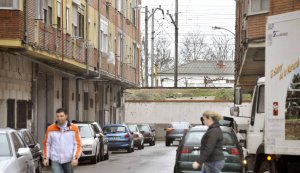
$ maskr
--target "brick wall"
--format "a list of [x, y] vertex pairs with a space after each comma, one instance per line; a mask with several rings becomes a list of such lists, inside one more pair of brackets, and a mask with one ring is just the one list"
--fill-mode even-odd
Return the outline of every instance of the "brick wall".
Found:
[[265, 37], [265, 29], [266, 21], [268, 14], [259, 14], [261, 15], [257, 15], [249, 16], [248, 19], [247, 36], [247, 38], [250, 40], [254, 39], [259, 38]]
[[10, 39], [23, 40], [24, 36], [24, 15], [23, 11], [15, 10], [0, 10], [0, 39]]
[[271, 0], [271, 14], [275, 15], [276, 14], [280, 14], [293, 11], [300, 10], [300, 1], [298, 0]]

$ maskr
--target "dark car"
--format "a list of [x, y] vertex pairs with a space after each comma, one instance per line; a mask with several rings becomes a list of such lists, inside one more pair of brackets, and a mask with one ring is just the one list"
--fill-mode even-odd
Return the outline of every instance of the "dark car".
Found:
[[166, 133], [165, 140], [165, 144], [166, 146], [170, 146], [174, 141], [181, 141], [184, 135], [192, 126], [187, 122], [172, 122], [169, 126], [169, 127], [165, 129]]
[[34, 137], [28, 129], [19, 129], [18, 132], [20, 136], [21, 136], [23, 140], [30, 150], [32, 154], [34, 161], [36, 172], [36, 173], [40, 173], [42, 172], [42, 168], [43, 154], [41, 150], [40, 146], [36, 141]]
[[152, 127], [148, 124], [138, 124], [138, 126], [137, 124], [138, 128], [140, 131], [144, 136], [144, 143], [148, 143], [150, 146], [154, 146], [155, 144], [156, 137], [155, 130], [156, 129], [150, 128]]
[[99, 134], [100, 146], [100, 161], [107, 160], [109, 159], [109, 155], [108, 142], [107, 138], [105, 138], [103, 131], [100, 125], [96, 122], [93, 122], [91, 123], [94, 130], [96, 134]]
[[131, 133], [126, 124], [110, 124], [112, 125], [107, 125], [103, 127], [103, 131], [106, 138], [107, 138], [109, 143], [108, 147], [110, 151], [119, 150], [127, 150], [128, 153], [134, 152], [134, 142], [133, 133], [132, 131]]
[[[207, 126], [197, 126], [192, 128], [187, 132], [182, 141], [178, 147], [176, 155], [176, 160], [174, 168], [174, 173], [186, 173], [199, 172], [202, 170], [194, 170], [192, 167], [192, 163], [200, 158], [200, 143], [203, 136], [207, 130]], [[243, 166], [242, 162], [243, 158], [242, 149], [238, 141], [235, 133], [231, 127], [227, 127], [221, 126], [221, 130], [223, 131], [223, 151], [225, 158], [225, 165], [222, 171], [224, 173], [243, 173]]]

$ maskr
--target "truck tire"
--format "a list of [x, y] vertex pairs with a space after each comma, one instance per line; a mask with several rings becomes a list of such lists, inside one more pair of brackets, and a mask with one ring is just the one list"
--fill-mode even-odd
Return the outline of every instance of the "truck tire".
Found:
[[270, 161], [264, 160], [261, 164], [259, 168], [259, 169], [258, 173], [276, 173], [276, 170], [274, 161]]

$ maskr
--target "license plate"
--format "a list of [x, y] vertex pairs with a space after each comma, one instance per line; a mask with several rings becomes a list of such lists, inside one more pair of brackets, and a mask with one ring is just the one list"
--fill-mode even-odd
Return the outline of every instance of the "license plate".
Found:
[[120, 139], [120, 137], [110, 137], [110, 140], [116, 140]]
[[181, 141], [183, 139], [181, 138], [175, 138], [175, 141]]

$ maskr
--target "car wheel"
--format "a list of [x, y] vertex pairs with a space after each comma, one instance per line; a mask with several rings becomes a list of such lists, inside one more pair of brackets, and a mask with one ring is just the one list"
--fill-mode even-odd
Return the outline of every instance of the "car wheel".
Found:
[[97, 164], [98, 160], [98, 158], [99, 152], [97, 155], [97, 149], [95, 155], [92, 159], [91, 162], [93, 164]]
[[156, 145], [155, 138], [153, 141], [153, 146], [155, 146]]
[[151, 141], [149, 143], [150, 146], [153, 146], [153, 139], [151, 139]]
[[38, 166], [36, 170], [36, 173], [42, 173], [42, 162], [41, 159], [38, 163]]
[[99, 160], [101, 161], [105, 160], [104, 155], [105, 157], [104, 151], [104, 147], [102, 145], [101, 149], [100, 156]]
[[107, 149], [107, 152], [104, 156], [104, 160], [109, 160], [109, 151]]
[[166, 139], [165, 144], [166, 146], [170, 146], [171, 144], [171, 142], [167, 140]]

